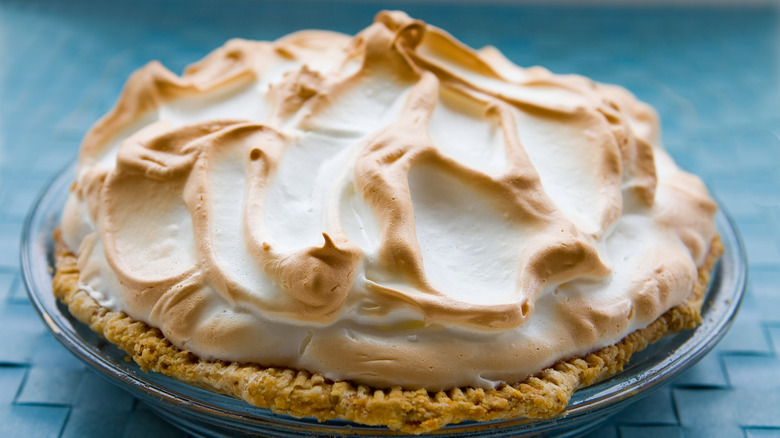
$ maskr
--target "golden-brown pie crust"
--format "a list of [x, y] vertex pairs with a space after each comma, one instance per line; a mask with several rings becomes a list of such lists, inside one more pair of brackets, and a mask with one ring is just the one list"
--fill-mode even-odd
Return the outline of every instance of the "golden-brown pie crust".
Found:
[[378, 389], [343, 381], [334, 382], [306, 371], [283, 368], [266, 368], [256, 364], [244, 364], [202, 360], [188, 351], [182, 350], [168, 342], [159, 330], [119, 312], [102, 307], [85, 292], [77, 287], [79, 272], [76, 266], [76, 256], [63, 244], [58, 230], [54, 232], [56, 268], [53, 284], [54, 295], [67, 305], [72, 315], [124, 351], [144, 370], [156, 371], [190, 384], [242, 399], [253, 405], [296, 417], [313, 417], [320, 421], [338, 419], [369, 425], [380, 425], [410, 433], [422, 433], [467, 420], [485, 421], [521, 417], [542, 419], [555, 416], [566, 407], [574, 391], [609, 377], [622, 370], [632, 354], [645, 348], [667, 334], [694, 327], [701, 321], [700, 310], [714, 267], [724, 248], [718, 236], [713, 240], [704, 262], [698, 269], [698, 280], [688, 301], [669, 310], [647, 327], [633, 332], [617, 343], [582, 357], [563, 360], [520, 383], [501, 385], [495, 389], [455, 388], [445, 391], [405, 390], [400, 387]]

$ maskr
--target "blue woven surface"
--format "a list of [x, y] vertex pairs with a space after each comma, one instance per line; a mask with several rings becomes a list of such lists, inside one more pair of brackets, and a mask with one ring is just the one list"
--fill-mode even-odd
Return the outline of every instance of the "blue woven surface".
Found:
[[[401, 3], [394, 6], [451, 31], [472, 47], [492, 43], [520, 65], [542, 64], [557, 73], [580, 73], [601, 81], [624, 85], [658, 109], [663, 119], [665, 145], [682, 166], [702, 176], [735, 217], [748, 249], [751, 283], [735, 326], [716, 350], [674, 383], [642, 399], [591, 434], [600, 437], [780, 437], [780, 215], [780, 11], [774, 7], [746, 9], [625, 9], [607, 8], [561, 9], [497, 4], [488, 6]], [[111, 106], [128, 74], [149, 60], [157, 58], [176, 72], [232, 37], [272, 39], [301, 28], [322, 28], [354, 33], [370, 22], [379, 5], [371, 3], [288, 3], [173, 1], [161, 2], [4, 2], [0, 2], [0, 351], [0, 437], [89, 437], [184, 436], [151, 413], [144, 405], [86, 369], [50, 336], [28, 302], [18, 267], [18, 241], [24, 215], [44, 182], [74, 156], [80, 139], [91, 124]]]

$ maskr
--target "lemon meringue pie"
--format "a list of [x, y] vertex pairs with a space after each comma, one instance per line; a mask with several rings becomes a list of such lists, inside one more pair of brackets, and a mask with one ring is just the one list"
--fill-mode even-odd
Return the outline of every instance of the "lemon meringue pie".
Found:
[[624, 89], [573, 75], [555, 75], [540, 67], [518, 68], [493, 47], [473, 51], [442, 30], [398, 12], [380, 12], [372, 25], [353, 37], [330, 32], [302, 31], [271, 42], [232, 40], [177, 76], [154, 61], [131, 75], [115, 107], [91, 129], [83, 141], [75, 181], [55, 237], [58, 243], [55, 292], [75, 316], [125, 350], [143, 367], [283, 413], [326, 420], [337, 418], [420, 433], [465, 420], [554, 416], [564, 408], [573, 391], [618, 372], [631, 354], [667, 333], [695, 326], [709, 277], [721, 250], [713, 219], [717, 207], [698, 178], [679, 169], [660, 144], [657, 113]]

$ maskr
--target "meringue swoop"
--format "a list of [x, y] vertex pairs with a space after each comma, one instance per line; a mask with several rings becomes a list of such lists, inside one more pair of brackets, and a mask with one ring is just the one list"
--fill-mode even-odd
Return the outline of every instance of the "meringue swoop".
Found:
[[64, 242], [78, 257], [79, 287], [102, 306], [158, 328], [171, 343], [204, 359], [308, 370], [335, 381], [343, 380], [372, 386], [437, 389], [467, 386], [486, 389], [502, 382], [518, 382], [563, 359], [577, 357], [615, 343], [687, 300], [716, 232], [713, 219], [717, 207], [698, 178], [679, 169], [661, 147], [656, 112], [622, 88], [571, 75], [555, 75], [540, 67], [516, 67], [494, 48], [470, 49], [442, 30], [397, 12], [382, 12], [373, 24], [354, 37], [328, 32], [302, 31], [271, 42], [232, 40], [177, 76], [154, 61], [131, 75], [115, 108], [94, 126], [83, 141], [75, 183], [63, 213], [61, 229]]

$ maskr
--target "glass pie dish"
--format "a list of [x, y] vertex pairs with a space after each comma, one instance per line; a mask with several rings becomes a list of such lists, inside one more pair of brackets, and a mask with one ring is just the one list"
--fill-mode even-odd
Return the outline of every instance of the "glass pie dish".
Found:
[[[157, 373], [145, 373], [133, 362], [125, 361], [126, 354], [74, 319], [52, 293], [53, 257], [54, 245], [51, 236], [59, 221], [59, 216], [68, 195], [75, 171], [75, 164], [71, 164], [58, 174], [41, 193], [29, 213], [22, 232], [21, 259], [23, 278], [33, 304], [54, 337], [87, 365], [152, 407], [155, 412], [179, 428], [196, 436], [234, 437], [239, 436], [404, 436], [387, 428], [365, 426], [343, 421], [318, 422], [312, 419], [299, 419], [251, 406], [240, 400], [193, 387]], [[707, 354], [725, 334], [733, 321], [742, 299], [746, 283], [746, 258], [744, 248], [733, 222], [721, 207], [715, 219], [725, 250], [713, 274], [713, 279], [702, 309], [702, 324], [695, 329], [669, 336], [633, 356], [629, 365], [621, 372], [607, 380], [576, 392], [564, 412], [555, 418], [544, 420], [519, 419], [484, 422], [467, 422], [449, 425], [430, 434], [441, 437], [507, 437], [549, 435], [572, 435], [589, 430], [613, 414], [675, 378]]]

